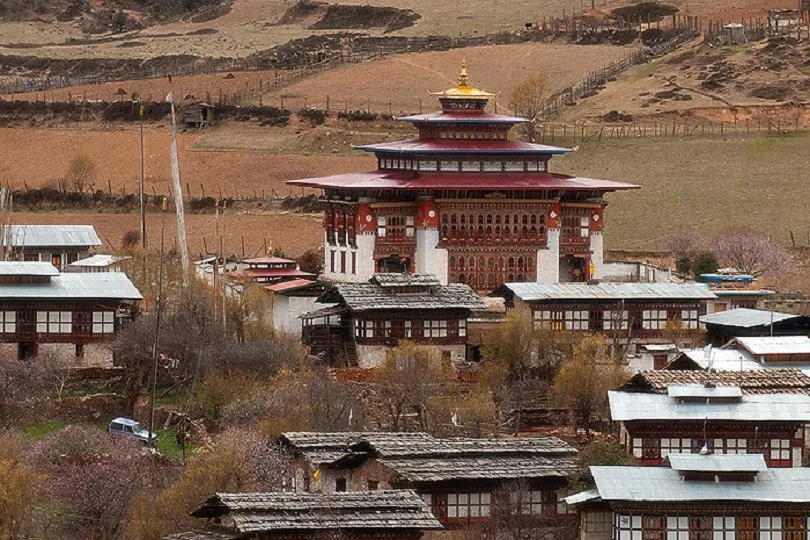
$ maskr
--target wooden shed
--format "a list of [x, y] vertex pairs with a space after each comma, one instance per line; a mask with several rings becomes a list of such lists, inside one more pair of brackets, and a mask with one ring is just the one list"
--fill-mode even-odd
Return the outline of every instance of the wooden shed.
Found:
[[214, 119], [214, 106], [204, 102], [195, 102], [189, 104], [184, 107], [184, 122], [187, 127], [194, 127], [200, 129], [207, 127], [213, 123]]

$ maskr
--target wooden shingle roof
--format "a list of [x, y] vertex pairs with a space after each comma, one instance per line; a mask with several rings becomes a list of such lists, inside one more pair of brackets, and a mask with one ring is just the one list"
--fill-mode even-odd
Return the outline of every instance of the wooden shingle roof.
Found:
[[346, 530], [386, 529], [391, 530], [422, 530], [441, 529], [441, 526], [420, 497], [410, 490], [342, 492], [329, 494], [272, 492], [256, 493], [218, 493], [193, 512], [192, 516], [206, 518], [229, 517], [238, 533], [264, 532]]
[[665, 394], [669, 385], [685, 385], [692, 384], [726, 386], [739, 386], [745, 394], [768, 394], [793, 393], [810, 394], [810, 377], [800, 370], [794, 368], [744, 371], [668, 370], [644, 371], [636, 374], [624, 385], [616, 390], [630, 392], [641, 392]]
[[[368, 283], [347, 283], [339, 284], [319, 297], [317, 301], [321, 303], [334, 303], [342, 305], [355, 312], [383, 309], [393, 309], [404, 310], [459, 309], [478, 310], [487, 309], [483, 299], [466, 284], [438, 285], [434, 276], [396, 274], [395, 278], [390, 275], [376, 275]], [[410, 288], [419, 288], [419, 290], [403, 290]]]

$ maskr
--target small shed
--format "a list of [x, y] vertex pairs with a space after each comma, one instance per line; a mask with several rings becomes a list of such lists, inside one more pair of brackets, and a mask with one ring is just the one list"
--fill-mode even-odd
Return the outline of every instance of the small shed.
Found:
[[739, 23], [729, 23], [723, 27], [723, 41], [727, 44], [743, 44], [748, 42], [745, 33], [745, 28], [743, 24]]
[[184, 107], [184, 122], [187, 127], [194, 127], [200, 129], [207, 127], [213, 123], [214, 119], [214, 106], [204, 102], [195, 102], [189, 104]]

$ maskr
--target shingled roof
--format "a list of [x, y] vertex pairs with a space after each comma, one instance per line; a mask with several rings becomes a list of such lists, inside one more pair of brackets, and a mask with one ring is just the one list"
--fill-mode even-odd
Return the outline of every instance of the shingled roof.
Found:
[[538, 478], [554, 476], [567, 476], [576, 470], [576, 449], [556, 437], [519, 439], [468, 439], [464, 438], [409, 440], [400, 441], [363, 439], [349, 446], [353, 453], [336, 462], [335, 467], [344, 464], [348, 466], [372, 457], [391, 469], [401, 478], [413, 482], [435, 482], [457, 480], [499, 480], [521, 478]]
[[317, 301], [321, 303], [335, 303], [344, 305], [352, 311], [357, 312], [380, 309], [398, 309], [402, 310], [413, 309], [425, 310], [436, 309], [487, 309], [484, 301], [467, 284], [458, 284], [440, 285], [434, 275], [377, 274], [368, 283], [347, 283], [339, 284], [319, 297]]
[[229, 517], [233, 524], [233, 529], [242, 534], [256, 532], [272, 533], [333, 530], [367, 530], [371, 529], [406, 530], [430, 530], [443, 528], [420, 497], [410, 490], [343, 492], [330, 494], [273, 492], [257, 493], [217, 493], [191, 514], [195, 517], [208, 518]]
[[298, 452], [308, 461], [314, 464], [330, 463], [350, 454], [349, 447], [350, 443], [362, 440], [367, 440], [382, 444], [394, 444], [422, 440], [435, 440], [428, 433], [388, 432], [286, 432], [281, 435], [281, 440], [290, 446], [293, 451]]
[[724, 386], [739, 386], [745, 394], [772, 394], [787, 393], [810, 394], [810, 377], [798, 368], [743, 371], [713, 371], [699, 370], [673, 371], [667, 370], [645, 371], [636, 374], [624, 385], [616, 390], [628, 392], [642, 392], [662, 394], [667, 393], [668, 386], [692, 384]]

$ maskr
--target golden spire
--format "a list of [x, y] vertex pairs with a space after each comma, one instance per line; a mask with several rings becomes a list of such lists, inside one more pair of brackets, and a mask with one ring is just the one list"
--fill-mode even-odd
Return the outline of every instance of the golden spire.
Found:
[[458, 77], [459, 86], [469, 86], [469, 76], [467, 72], [466, 56], [463, 56], [461, 63], [461, 70]]

